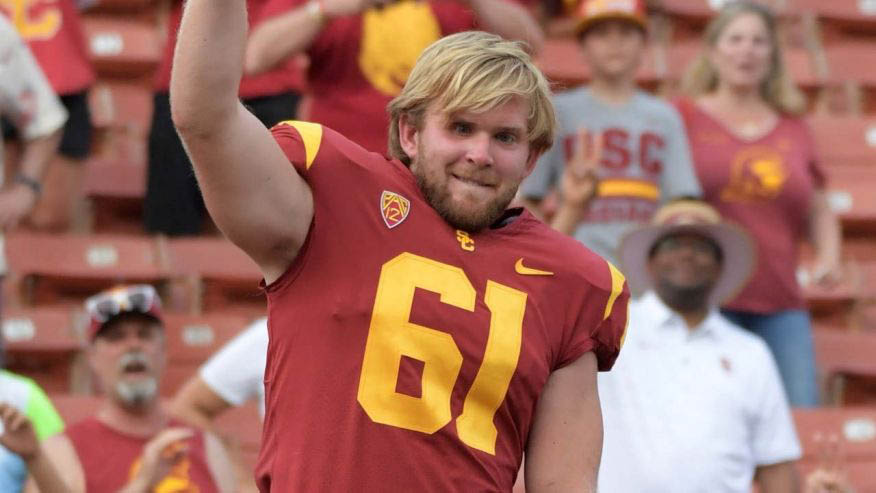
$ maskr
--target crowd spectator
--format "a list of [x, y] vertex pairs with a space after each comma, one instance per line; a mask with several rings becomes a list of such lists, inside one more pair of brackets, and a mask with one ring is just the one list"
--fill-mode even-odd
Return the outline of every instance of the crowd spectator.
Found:
[[[21, 155], [17, 173], [11, 183], [0, 189], [0, 280], [7, 270], [3, 246], [3, 233], [17, 225], [33, 208], [42, 193], [42, 179], [49, 162], [55, 155], [67, 114], [28, 48], [5, 17], [0, 16], [0, 114], [18, 129], [17, 134], [21, 140]], [[4, 154], [0, 140], [0, 186], [5, 173], [3, 166]]]
[[[146, 193], [144, 201], [144, 224], [147, 231], [172, 235], [194, 235], [202, 232], [206, 218], [206, 210], [189, 160], [172, 124], [169, 100], [169, 90], [174, 49], [183, 9], [183, 0], [170, 0], [170, 9], [167, 20], [167, 35], [164, 44], [162, 59], [156, 73], [152, 120], [148, 145], [148, 169]], [[239, 96], [247, 107], [265, 126], [270, 127], [284, 120], [291, 120], [296, 116], [302, 82], [302, 75], [298, 60], [289, 58], [261, 74], [244, 77], [240, 80]], [[247, 4], [251, 19], [255, 19], [268, 0], [248, 0]]]
[[[91, 150], [92, 126], [87, 99], [88, 90], [95, 80], [81, 26], [77, 4], [72, 0], [57, 0], [49, 3], [39, 2], [0, 2], [0, 10], [13, 24], [36, 58], [54, 90], [59, 96], [69, 116], [64, 127], [58, 153], [49, 165], [44, 182], [45, 193], [29, 219], [36, 228], [60, 230], [68, 227], [81, 196], [80, 189], [84, 172], [84, 162]], [[15, 136], [14, 126], [4, 126], [5, 137]]]
[[621, 355], [612, 371], [598, 376], [605, 431], [599, 491], [622, 493], [715, 491], [749, 493], [754, 479], [761, 493], [793, 493], [800, 489], [794, 463], [801, 453], [787, 402], [775, 364], [764, 341], [727, 321], [718, 311], [719, 303], [742, 287], [755, 264], [753, 242], [738, 228], [721, 222], [718, 212], [701, 201], [674, 201], [657, 212], [652, 225], [634, 231], [621, 242], [620, 258], [631, 288], [647, 293], [630, 304], [629, 327]]
[[[0, 401], [4, 407], [11, 410], [7, 413], [0, 410], [0, 415], [19, 414], [27, 419], [28, 427], [34, 435], [34, 440], [41, 441], [64, 430], [63, 421], [45, 393], [35, 382], [30, 379], [2, 370], [0, 374]], [[0, 491], [9, 492], [19, 492], [23, 490], [28, 476], [29, 460], [35, 458], [36, 448], [29, 448], [24, 452], [15, 448], [9, 449], [0, 437], [0, 487]]]
[[22, 408], [0, 400], [0, 422], [2, 422], [2, 434], [0, 434], [0, 445], [2, 449], [0, 456], [0, 484], [5, 492], [18, 493], [24, 490], [25, 479], [30, 476], [39, 491], [58, 493], [67, 493], [68, 489], [57, 468], [45, 453], [41, 444], [41, 431], [36, 421], [30, 418]]
[[268, 330], [266, 318], [260, 318], [254, 322], [207, 361], [199, 370], [177, 393], [173, 402], [173, 410], [175, 414], [186, 421], [206, 429], [210, 429], [215, 418], [230, 407], [239, 406], [252, 399], [257, 399], [260, 415], [264, 418], [264, 375], [268, 345]]
[[73, 493], [120, 491], [130, 492], [163, 491], [168, 488], [184, 491], [217, 492], [233, 491], [235, 482], [229, 460], [219, 440], [211, 434], [179, 425], [163, 408], [157, 396], [165, 361], [165, 340], [158, 296], [151, 285], [120, 286], [86, 299], [86, 310], [90, 318], [88, 333], [88, 361], [105, 395], [97, 414], [69, 426], [65, 433], [46, 440], [45, 450]]
[[[546, 198], [558, 184], [560, 188], [552, 225], [558, 230], [570, 234], [600, 255], [614, 262], [621, 237], [628, 231], [649, 220], [659, 205], [675, 197], [700, 195], [700, 188], [693, 171], [687, 138], [681, 119], [672, 106], [638, 89], [635, 80], [646, 48], [647, 16], [643, 0], [615, 2], [584, 0], [577, 11], [577, 30], [581, 51], [591, 70], [592, 78], [590, 85], [557, 94], [555, 100], [560, 126], [560, 137], [551, 150], [540, 159], [535, 170], [523, 183], [520, 192], [525, 204], [535, 211], [550, 205]], [[573, 190], [579, 192], [576, 197], [568, 194]], [[571, 186], [566, 191], [564, 181]]]
[[813, 281], [830, 286], [840, 275], [840, 226], [826, 199], [825, 178], [813, 149], [813, 138], [800, 116], [805, 104], [784, 66], [773, 14], [766, 7], [750, 2], [732, 2], [725, 5], [705, 30], [703, 54], [694, 62], [684, 82], [687, 96], [677, 102], [688, 130], [694, 163], [706, 200], [715, 206], [724, 218], [744, 226], [756, 242], [758, 263], [754, 275], [739, 295], [726, 303], [724, 314], [735, 323], [761, 336], [772, 350], [790, 400], [793, 406], [816, 406], [819, 402], [810, 317], [797, 280], [799, 245], [808, 238], [815, 250], [815, 261], [810, 271]]
[[387, 131], [389, 120], [385, 106], [399, 93], [422, 50], [442, 36], [475, 28], [494, 32], [506, 38], [527, 41], [534, 52], [540, 48], [542, 35], [537, 23], [525, 7], [512, 0], [270, 0], [261, 15], [261, 21], [251, 35], [245, 64], [247, 73], [260, 73], [299, 53], [305, 53], [311, 58], [307, 76], [311, 97], [307, 120], [326, 125], [371, 151], [384, 153], [387, 149]]

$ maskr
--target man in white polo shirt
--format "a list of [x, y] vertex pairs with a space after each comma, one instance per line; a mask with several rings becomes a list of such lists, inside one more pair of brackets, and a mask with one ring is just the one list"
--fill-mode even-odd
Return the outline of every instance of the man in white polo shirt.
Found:
[[796, 492], [798, 481], [793, 464], [801, 452], [776, 366], [763, 341], [726, 321], [716, 307], [735, 292], [745, 283], [754, 264], [752, 244], [741, 230], [722, 222], [717, 212], [701, 201], [676, 201], [659, 210], [650, 226], [634, 231], [621, 243], [620, 258], [632, 290], [644, 294], [630, 305], [629, 329], [623, 350], [612, 372], [598, 375], [605, 431], [598, 490], [615, 493], [751, 492], [752, 479], [757, 481], [761, 493]]

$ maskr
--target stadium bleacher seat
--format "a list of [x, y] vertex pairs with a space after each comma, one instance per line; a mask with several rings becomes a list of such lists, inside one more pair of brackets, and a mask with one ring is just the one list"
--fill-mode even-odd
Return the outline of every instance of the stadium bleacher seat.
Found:
[[876, 382], [876, 331], [853, 331], [840, 328], [820, 327], [813, 332], [817, 363], [820, 373], [824, 380], [825, 398], [835, 406], [852, 402], [856, 404], [876, 404], [876, 394], [862, 395], [860, 391], [853, 396], [848, 395], [848, 377], [861, 379], [864, 388], [869, 388], [868, 381]]
[[876, 232], [876, 196], [873, 192], [873, 185], [876, 181], [876, 166], [833, 165], [824, 167], [828, 180], [828, 200], [833, 211], [838, 214], [842, 222], [843, 230], [847, 232], [866, 233]]
[[863, 165], [876, 167], [876, 118], [872, 117], [850, 116], [845, 117], [813, 116], [807, 119], [815, 141], [817, 154], [823, 166], [828, 167], [836, 165]]
[[92, 87], [89, 94], [89, 107], [91, 111], [92, 121], [96, 128], [123, 128], [145, 137], [149, 130], [153, 104], [153, 97], [151, 88], [147, 81], [137, 81], [133, 82], [102, 79]]
[[89, 9], [89, 12], [95, 12], [128, 13], [146, 10], [151, 7], [156, 3], [155, 0], [97, 0], [94, 6]]
[[[713, 17], [725, 0], [659, 0], [656, 4], [661, 12], [670, 18], [672, 24], [673, 40], [685, 40], [695, 38], [699, 38], [704, 28]], [[768, 5], [783, 18], [792, 10], [785, 0], [764, 0], [760, 2]]]
[[853, 489], [859, 493], [876, 491], [876, 477], [873, 473], [876, 469], [876, 408], [856, 408], [833, 408], [797, 409], [793, 410], [793, 416], [803, 451], [803, 456], [799, 462], [799, 467], [804, 475], [819, 467], [836, 467], [844, 473]]
[[82, 370], [79, 357], [84, 346], [82, 338], [75, 328], [75, 311], [67, 307], [41, 307], [37, 308], [13, 308], [5, 311], [2, 326], [5, 366], [13, 371], [33, 378], [45, 389], [50, 392], [68, 392], [74, 389], [76, 385], [71, 379]]
[[245, 313], [256, 315], [265, 312], [265, 297], [258, 285], [262, 277], [257, 265], [241, 250], [224, 238], [204, 237], [195, 238], [175, 238], [167, 240], [167, 248], [171, 267], [175, 275], [189, 278], [195, 282], [195, 304], [207, 311], [239, 307]]
[[[590, 76], [590, 70], [584, 59], [579, 46], [575, 38], [560, 38], [556, 39], [547, 39], [541, 51], [537, 57], [536, 62], [554, 86], [554, 90], [574, 87], [586, 83]], [[645, 58], [637, 78], [640, 85], [651, 90], [656, 89], [661, 78], [657, 70], [655, 59], [655, 53], [656, 47], [652, 46], [645, 54]]]
[[143, 234], [142, 218], [142, 203], [146, 189], [146, 164], [125, 160], [116, 160], [96, 158], [87, 161], [83, 183], [83, 194], [91, 200], [92, 208], [91, 230], [96, 233], [112, 233]]
[[863, 100], [861, 104], [865, 113], [876, 113], [876, 74], [871, 67], [876, 66], [876, 51], [874, 45], [876, 38], [872, 40], [849, 39], [827, 45], [824, 49], [830, 77], [832, 81], [850, 81], [855, 83], [860, 87]]
[[821, 23], [827, 27], [829, 31], [833, 30], [850, 32], [856, 34], [866, 34], [873, 35], [873, 29], [876, 25], [876, 4], [869, 0], [838, 0], [834, 1], [816, 0], [791, 0], [794, 8], [800, 11], [807, 11], [814, 12], [818, 17]]
[[158, 284], [170, 278], [166, 259], [154, 238], [119, 235], [55, 235], [39, 233], [16, 232], [6, 237], [6, 246], [10, 269], [10, 279], [18, 288], [23, 304], [44, 304], [71, 300], [78, 304], [82, 298], [118, 283], [144, 282]]
[[251, 322], [250, 318], [239, 314], [224, 312], [218, 312], [201, 315], [187, 315], [168, 312], [164, 314], [166, 333], [168, 362], [162, 386], [162, 395], [173, 395], [189, 377], [195, 374], [197, 368]]
[[126, 18], [121, 16], [99, 15], [83, 16], [83, 25], [91, 58], [99, 76], [141, 76], [149, 74], [157, 65], [160, 58], [160, 45], [156, 25]]

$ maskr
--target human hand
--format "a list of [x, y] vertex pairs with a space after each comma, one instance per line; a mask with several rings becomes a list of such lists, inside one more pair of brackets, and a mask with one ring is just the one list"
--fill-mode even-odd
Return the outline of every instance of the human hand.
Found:
[[17, 409], [5, 402], [0, 402], [0, 415], [4, 428], [3, 434], [0, 437], [0, 443], [10, 451], [21, 457], [26, 462], [30, 462], [38, 456], [40, 452], [40, 447], [39, 442], [31, 422], [28, 418]]
[[567, 163], [560, 184], [561, 197], [565, 205], [579, 207], [587, 204], [596, 194], [598, 190], [599, 179], [597, 175], [597, 169], [602, 156], [603, 144], [603, 135], [595, 134], [591, 140], [589, 130], [581, 128], [577, 133], [575, 141], [573, 154]]
[[829, 289], [834, 287], [839, 284], [843, 276], [842, 264], [837, 260], [818, 260], [813, 264], [809, 270], [809, 278], [814, 283], [820, 287]]
[[851, 493], [853, 491], [843, 474], [838, 471], [819, 468], [807, 475], [804, 487], [804, 493]]
[[123, 491], [127, 493], [150, 491], [168, 475], [171, 471], [188, 453], [188, 446], [184, 441], [194, 436], [192, 429], [176, 427], [166, 429], [154, 437], [144, 446], [140, 466], [136, 475]]
[[37, 195], [33, 190], [23, 185], [17, 184], [0, 191], [0, 229], [7, 230], [16, 226], [20, 220], [28, 214], [33, 208], [37, 201]]

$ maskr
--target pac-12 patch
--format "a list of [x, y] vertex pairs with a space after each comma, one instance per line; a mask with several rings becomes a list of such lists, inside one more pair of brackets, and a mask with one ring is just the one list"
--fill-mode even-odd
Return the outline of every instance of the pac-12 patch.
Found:
[[406, 198], [394, 192], [387, 191], [383, 191], [381, 198], [381, 211], [383, 219], [388, 228], [392, 229], [397, 226], [406, 219], [410, 211], [410, 201]]

